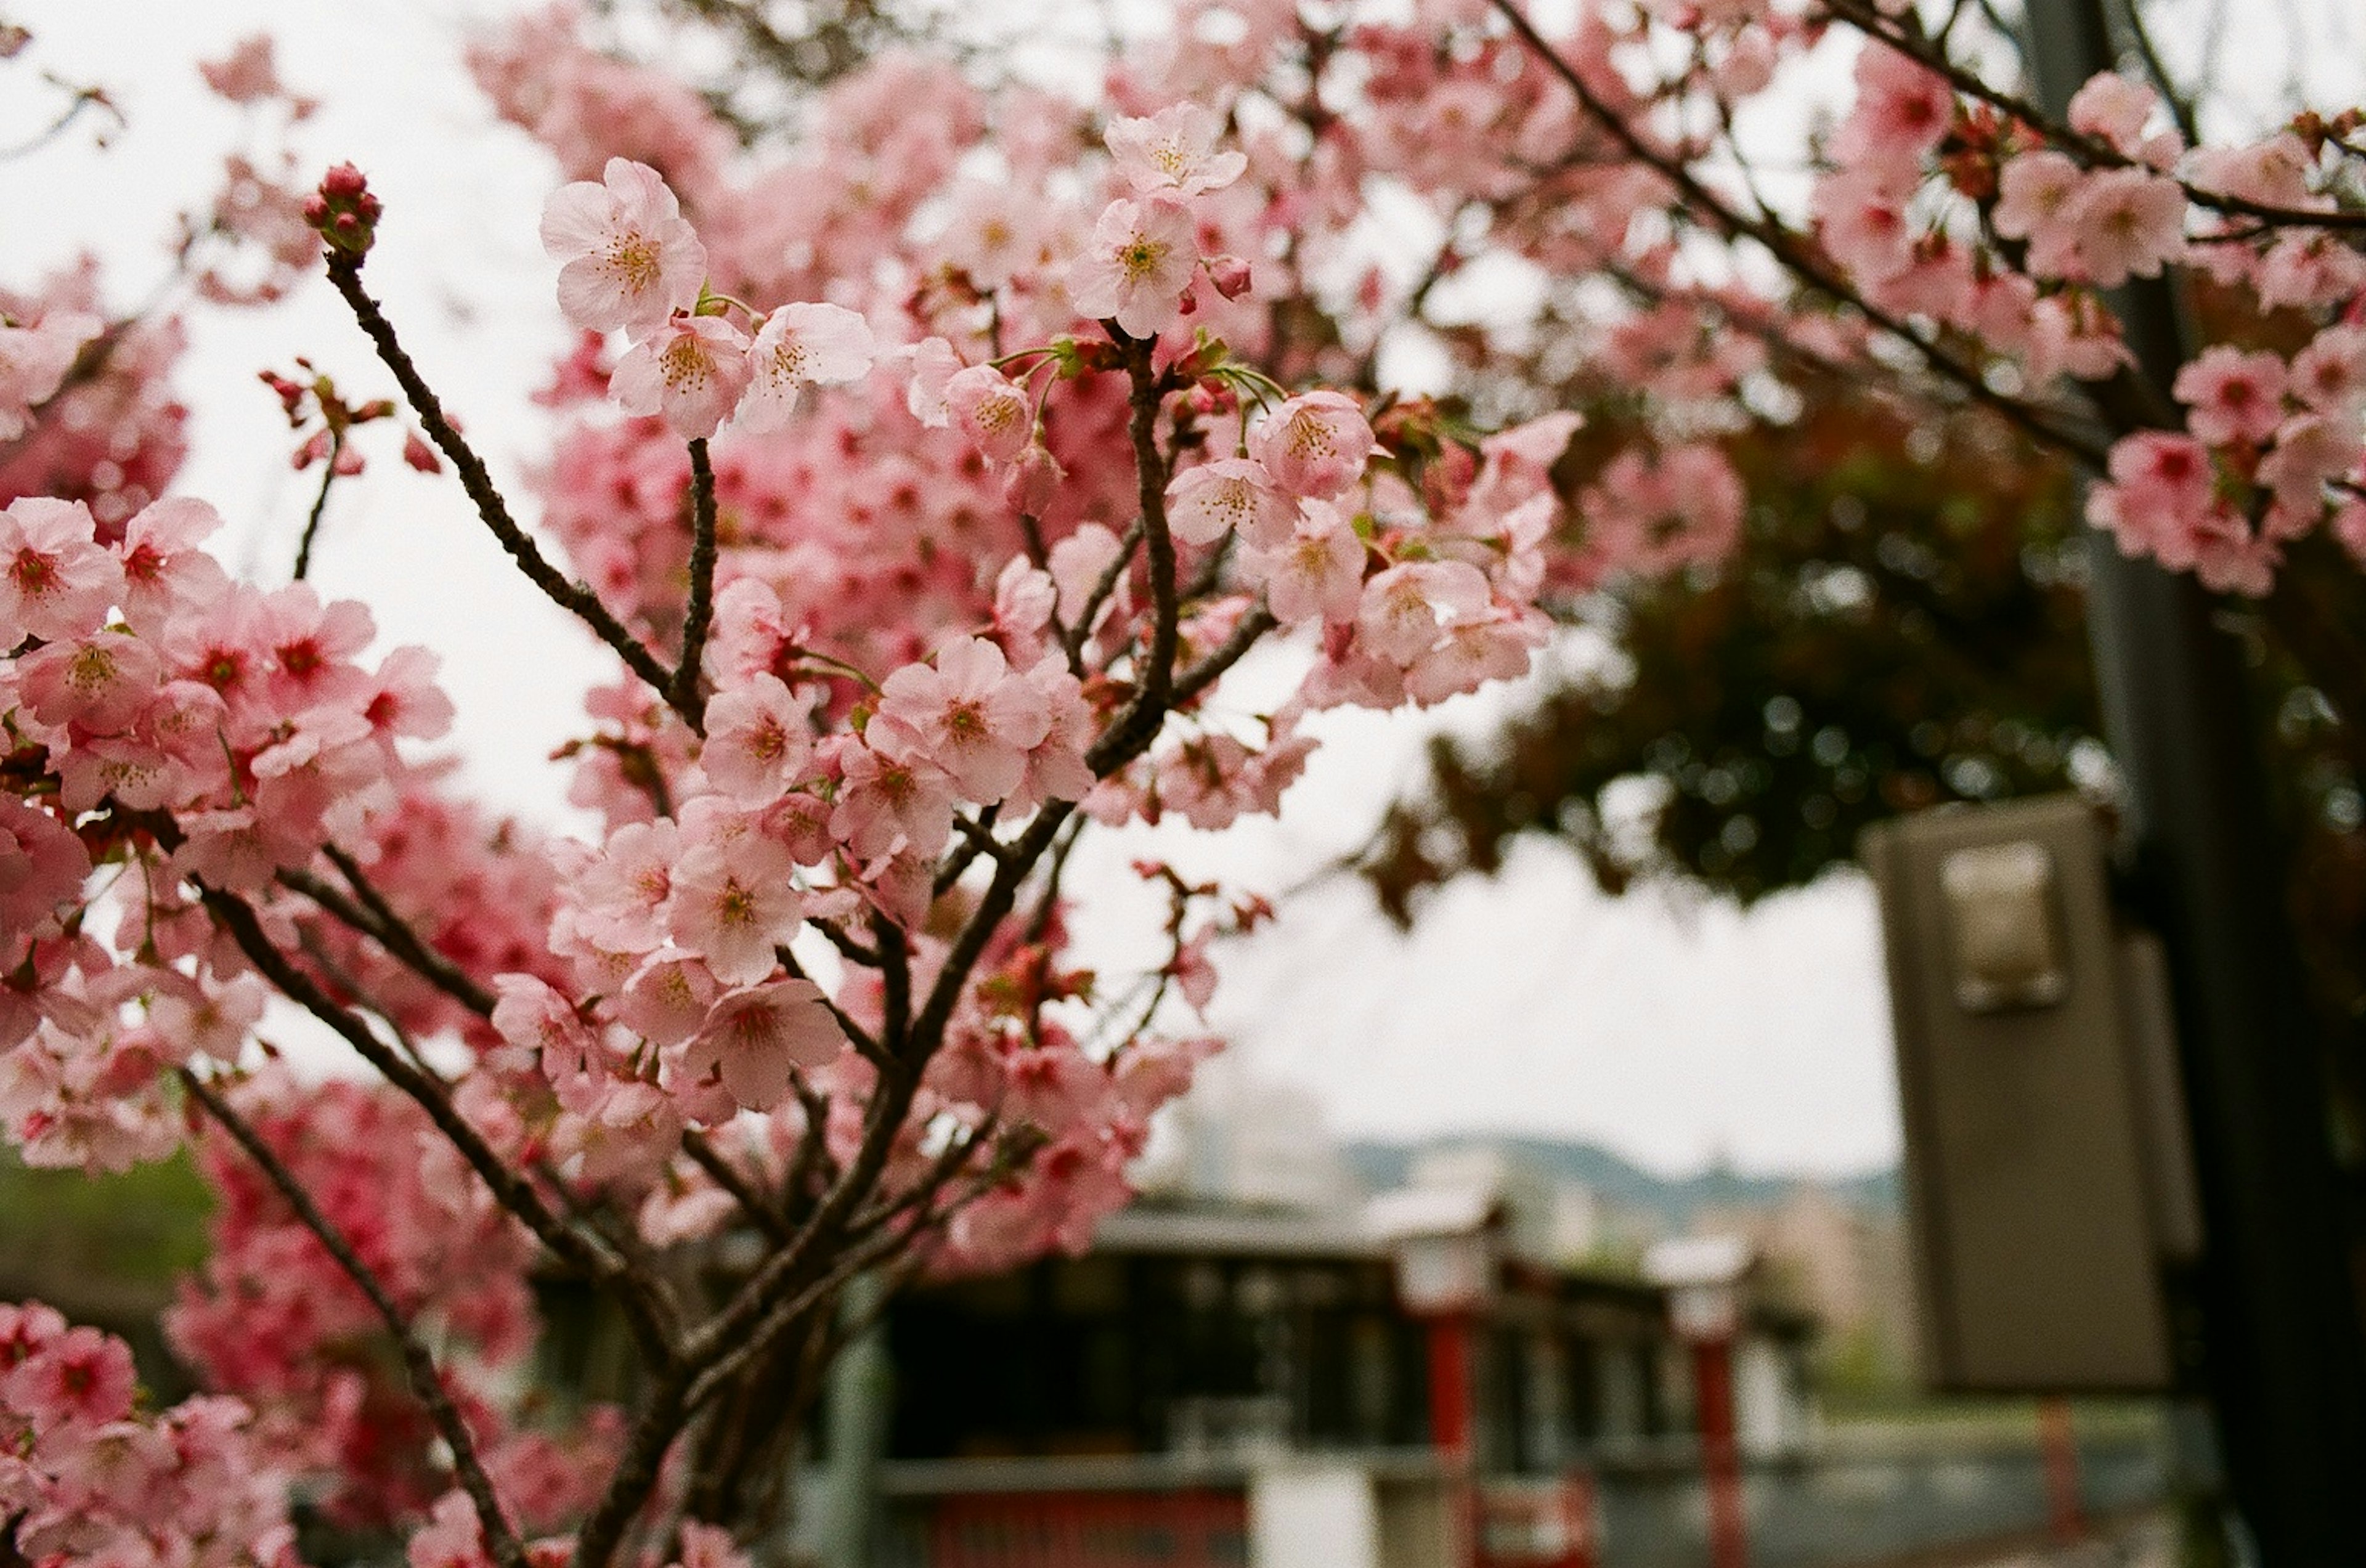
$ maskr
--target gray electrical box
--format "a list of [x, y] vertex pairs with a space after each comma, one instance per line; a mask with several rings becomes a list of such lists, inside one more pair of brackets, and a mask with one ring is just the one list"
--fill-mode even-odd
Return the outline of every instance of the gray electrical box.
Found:
[[2192, 1258], [2201, 1247], [2159, 948], [2151, 937], [2118, 931], [2110, 908], [2102, 833], [2091, 807], [2072, 795], [1986, 807], [1942, 808], [1868, 829], [1859, 852], [1880, 893], [1907, 1152], [1906, 1173], [1926, 1382], [1940, 1391], [1995, 1393], [2139, 1392], [2169, 1387], [2172, 1369], [2160, 1282], [2162, 1263]]

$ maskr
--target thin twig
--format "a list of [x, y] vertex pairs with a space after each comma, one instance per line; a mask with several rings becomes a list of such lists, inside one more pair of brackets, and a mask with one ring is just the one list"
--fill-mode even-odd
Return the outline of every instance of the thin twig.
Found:
[[2030, 405], [1994, 390], [1978, 371], [1958, 361], [1913, 331], [1903, 320], [1869, 303], [1846, 278], [1817, 258], [1804, 239], [1783, 226], [1769, 213], [1747, 214], [1738, 210], [1707, 187], [1684, 163], [1654, 147], [1604, 102], [1570, 62], [1538, 33], [1513, 0], [1491, 0], [1528, 49], [1571, 90], [1590, 117], [1634, 159], [1672, 183], [1683, 197], [1685, 209], [1699, 214], [1729, 237], [1752, 239], [1802, 282], [1853, 308], [1886, 333], [1912, 349], [1929, 367], [2034, 436], [2100, 468], [2105, 456], [2102, 446], [2052, 423]]
[[331, 490], [337, 476], [337, 466], [344, 443], [344, 435], [342, 430], [332, 431], [323, 475], [301, 536], [292, 572], [294, 581], [304, 581], [308, 575], [310, 558]]
[[647, 1352], [661, 1363], [672, 1356], [670, 1297], [661, 1281], [640, 1279], [604, 1240], [560, 1219], [522, 1176], [509, 1167], [457, 1110], [439, 1079], [419, 1071], [333, 998], [270, 940], [256, 911], [239, 896], [199, 884], [201, 901], [249, 961], [285, 995], [332, 1029], [397, 1089], [421, 1105], [443, 1134], [461, 1153], [504, 1209], [520, 1219], [555, 1253], [614, 1289]]
[[176, 1070], [183, 1087], [254, 1160], [302, 1223], [370, 1302], [400, 1347], [410, 1388], [426, 1407], [451, 1454], [455, 1470], [476, 1511], [489, 1552], [502, 1568], [526, 1568], [527, 1561], [521, 1542], [507, 1519], [477, 1452], [474, 1436], [445, 1390], [432, 1356], [398, 1304], [339, 1230], [315, 1205], [306, 1189], [266, 1143], [210, 1084], [186, 1066]]
[[324, 845], [324, 852], [378, 922], [377, 939], [396, 956], [479, 1016], [490, 1017], [495, 999], [492, 994], [445, 956], [433, 948], [391, 905], [351, 854], [337, 845]]
[[481, 458], [455, 427], [400, 341], [379, 305], [360, 285], [360, 258], [341, 253], [327, 261], [328, 276], [403, 390], [428, 437], [448, 457], [484, 524], [530, 581], [550, 600], [582, 621], [646, 683], [663, 697], [671, 691], [672, 674], [607, 608], [590, 587], [564, 577], [513, 519]]

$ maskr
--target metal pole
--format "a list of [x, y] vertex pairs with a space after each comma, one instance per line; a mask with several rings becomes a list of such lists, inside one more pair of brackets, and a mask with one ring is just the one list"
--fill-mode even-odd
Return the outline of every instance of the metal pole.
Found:
[[[2324, 1070], [2282, 898], [2283, 855], [2271, 832], [2239, 645], [2213, 621], [2213, 601], [2191, 578], [2122, 557], [2107, 536], [2090, 537], [2090, 628], [2104, 728], [2124, 785], [2124, 830], [2134, 892], [2170, 952], [2180, 1046], [2208, 1239], [2199, 1280], [2203, 1380], [2216, 1411], [2231, 1490], [2269, 1568], [2366, 1562], [2366, 1367], [2330, 1149]], [[2031, 62], [2040, 99], [2057, 115], [2084, 79], [2119, 63], [2103, 0], [2030, 0]], [[2176, 297], [2166, 280], [2134, 284], [2112, 299], [2143, 376], [2164, 395], [2188, 347]]]

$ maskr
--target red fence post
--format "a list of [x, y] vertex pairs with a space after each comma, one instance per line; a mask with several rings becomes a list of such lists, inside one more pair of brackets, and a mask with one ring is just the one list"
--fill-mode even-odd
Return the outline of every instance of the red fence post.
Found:
[[2038, 1419], [2048, 1504], [2050, 1532], [2056, 1542], [2069, 1544], [2083, 1539], [2087, 1532], [2080, 1495], [2079, 1468], [2070, 1407], [2066, 1397], [2047, 1396], [2038, 1403]]
[[1747, 1568], [1746, 1522], [1736, 1436], [1732, 1381], [1732, 1340], [1729, 1336], [1696, 1339], [1693, 1350], [1701, 1461], [1707, 1506], [1709, 1540], [1713, 1568]]
[[1473, 1375], [1472, 1361], [1473, 1319], [1468, 1312], [1445, 1312], [1429, 1317], [1427, 1324], [1427, 1364], [1430, 1426], [1433, 1444], [1440, 1452], [1445, 1467], [1454, 1562], [1460, 1568], [1476, 1568], [1480, 1561], [1480, 1525], [1475, 1478]]

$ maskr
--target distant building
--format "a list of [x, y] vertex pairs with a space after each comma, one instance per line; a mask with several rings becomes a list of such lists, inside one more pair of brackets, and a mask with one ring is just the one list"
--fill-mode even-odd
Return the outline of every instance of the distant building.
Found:
[[[1407, 1241], [1358, 1217], [1141, 1203], [1107, 1222], [1087, 1256], [1049, 1258], [1005, 1275], [912, 1290], [888, 1312], [883, 1342], [889, 1416], [874, 1424], [882, 1451], [860, 1461], [876, 1481], [874, 1568], [977, 1568], [1072, 1561], [1100, 1565], [1268, 1563], [1250, 1540], [1253, 1495], [1268, 1521], [1301, 1506], [1366, 1523], [1386, 1559], [1341, 1546], [1324, 1563], [1447, 1568], [1462, 1519], [1498, 1547], [1482, 1561], [1541, 1565], [1581, 1562], [1590, 1467], [1602, 1462], [1684, 1465], [1695, 1443], [1688, 1359], [1670, 1332], [1665, 1292], [1635, 1280], [1542, 1265], [1519, 1256], [1499, 1205], [1466, 1205], [1467, 1228], [1432, 1235], [1475, 1268], [1470, 1305], [1425, 1314], [1408, 1303]], [[1737, 1412], [1747, 1429], [1805, 1441], [1808, 1319], [1757, 1307], [1743, 1330], [1756, 1372], [1740, 1382]]]
[[1779, 1292], [1824, 1325], [1831, 1354], [1861, 1363], [1839, 1370], [1863, 1392], [1906, 1385], [1913, 1361], [1914, 1315], [1900, 1221], [1894, 1213], [1870, 1212], [1814, 1183], [1799, 1182], [1771, 1206], [1718, 1206], [1694, 1216], [1696, 1231], [1728, 1231], [1749, 1236], [1767, 1260]]

